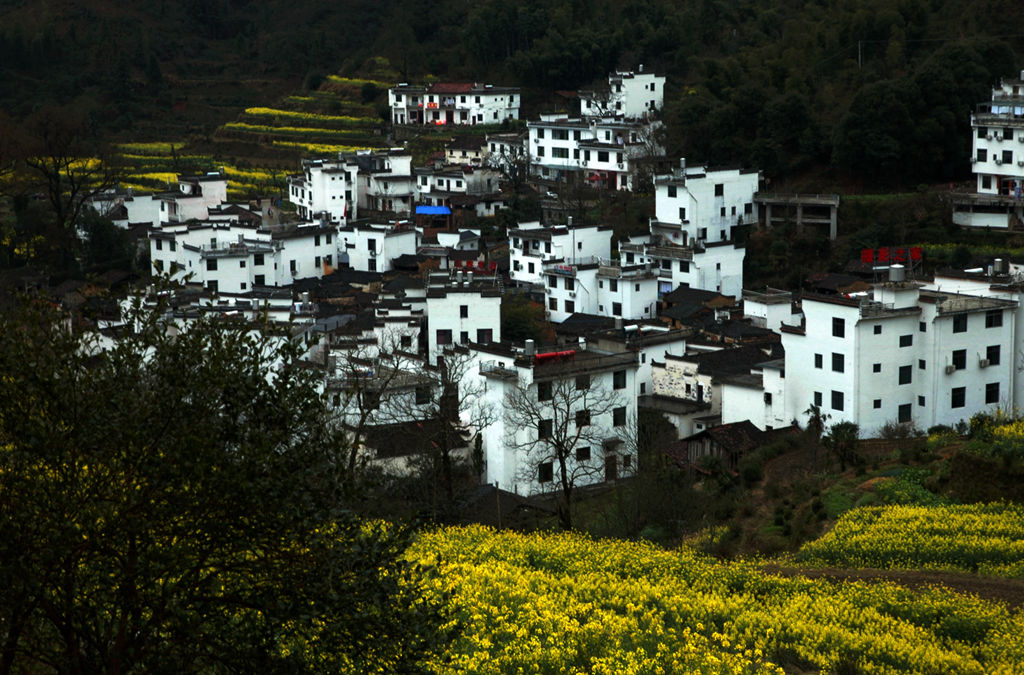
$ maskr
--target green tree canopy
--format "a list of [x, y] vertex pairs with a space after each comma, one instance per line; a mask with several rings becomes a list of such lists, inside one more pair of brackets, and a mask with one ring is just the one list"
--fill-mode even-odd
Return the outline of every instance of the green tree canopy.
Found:
[[154, 314], [135, 315], [108, 349], [76, 334], [49, 307], [36, 302], [31, 309], [0, 319], [0, 600], [0, 672], [414, 672], [442, 644], [442, 607], [422, 601], [417, 573], [402, 557], [410, 535], [401, 528], [361, 521], [352, 511], [353, 496], [344, 475], [344, 448], [331, 429], [313, 376], [296, 362], [296, 352], [242, 326], [199, 322], [183, 332], [168, 329]]

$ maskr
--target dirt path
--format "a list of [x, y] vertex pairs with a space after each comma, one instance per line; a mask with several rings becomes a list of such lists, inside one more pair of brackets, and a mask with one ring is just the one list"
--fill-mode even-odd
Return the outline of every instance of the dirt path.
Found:
[[1024, 580], [982, 576], [952, 572], [837, 568], [825, 567], [797, 567], [768, 564], [762, 567], [765, 572], [789, 577], [796, 576], [803, 576], [814, 579], [820, 578], [835, 581], [891, 582], [910, 588], [921, 588], [940, 585], [956, 592], [973, 594], [984, 599], [1004, 602], [1015, 610], [1024, 606]]

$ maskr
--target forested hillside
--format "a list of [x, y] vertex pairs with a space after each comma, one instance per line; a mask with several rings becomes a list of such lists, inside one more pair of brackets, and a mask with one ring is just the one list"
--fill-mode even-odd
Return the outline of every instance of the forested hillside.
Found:
[[81, 100], [93, 110], [97, 126], [123, 135], [168, 126], [201, 132], [235, 117], [244, 107], [266, 104], [269, 97], [316, 83], [327, 72], [354, 76], [371, 56], [384, 56], [405, 81], [428, 76], [492, 81], [528, 87], [526, 101], [541, 107], [546, 91], [586, 86], [614, 67], [655, 69], [670, 76], [665, 115], [670, 125], [670, 153], [702, 161], [760, 166], [773, 180], [825, 175], [824, 180], [890, 186], [952, 180], [968, 175], [969, 111], [1001, 76], [1013, 76], [1021, 65], [1015, 54], [1024, 51], [1024, 33], [1012, 19], [1020, 10], [1014, 0], [820, 0], [811, 2], [742, 0], [572, 0], [564, 2], [491, 0], [474, 3], [414, 0], [285, 3], [280, 0], [162, 0], [139, 5], [96, 0], [9, 3], [0, 12], [0, 72], [8, 84], [0, 94], [2, 109], [22, 117], [44, 102]]

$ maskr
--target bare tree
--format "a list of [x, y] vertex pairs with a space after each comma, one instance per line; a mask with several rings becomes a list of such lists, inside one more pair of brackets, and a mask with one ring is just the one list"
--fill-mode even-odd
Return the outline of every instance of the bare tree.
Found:
[[489, 166], [499, 171], [511, 187], [514, 194], [518, 194], [519, 190], [529, 177], [530, 157], [525, 139], [521, 135], [517, 135], [514, 141], [504, 136], [497, 140], [497, 149], [489, 154], [486, 161]]
[[478, 467], [467, 467], [459, 452], [472, 446], [475, 435], [496, 420], [496, 413], [484, 401], [484, 380], [470, 376], [474, 363], [470, 351], [458, 346], [446, 350], [437, 358], [437, 365], [421, 365], [416, 369], [414, 388], [410, 395], [392, 395], [381, 401], [381, 412], [379, 419], [395, 423], [418, 422], [414, 435], [406, 440], [417, 448], [422, 459], [419, 476], [426, 479], [431, 492], [437, 492], [442, 499], [434, 499], [434, 513], [451, 512], [456, 503], [458, 478], [468, 472], [478, 477]]
[[602, 481], [606, 463], [598, 461], [628, 438], [625, 399], [616, 392], [590, 382], [590, 376], [581, 375], [576, 377], [545, 379], [527, 385], [521, 384], [509, 392], [505, 401], [504, 419], [506, 431], [506, 445], [520, 453], [520, 475], [531, 483], [552, 481], [556, 494], [559, 519], [565, 529], [573, 528], [573, 509], [579, 486]]
[[22, 125], [22, 144], [20, 149], [23, 171], [24, 187], [41, 193], [50, 204], [57, 227], [67, 238], [66, 244], [73, 247], [75, 226], [82, 211], [93, 197], [113, 187], [119, 175], [117, 164], [109, 147], [94, 140], [86, 116], [81, 113], [51, 106], [41, 109]]

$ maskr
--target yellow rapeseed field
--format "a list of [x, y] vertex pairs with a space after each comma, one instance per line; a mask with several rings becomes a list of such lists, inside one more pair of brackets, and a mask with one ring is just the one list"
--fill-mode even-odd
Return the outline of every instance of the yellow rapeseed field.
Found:
[[465, 629], [435, 669], [447, 673], [783, 673], [782, 666], [827, 672], [852, 668], [861, 673], [1024, 673], [1024, 619], [1004, 606], [939, 590], [911, 591], [889, 584], [839, 583], [766, 575], [752, 562], [715, 562], [689, 549], [665, 551], [649, 545], [617, 541], [597, 541], [576, 534], [500, 534], [483, 527], [463, 527], [422, 534], [409, 556], [435, 570], [426, 583], [431, 592], [451, 595]]

